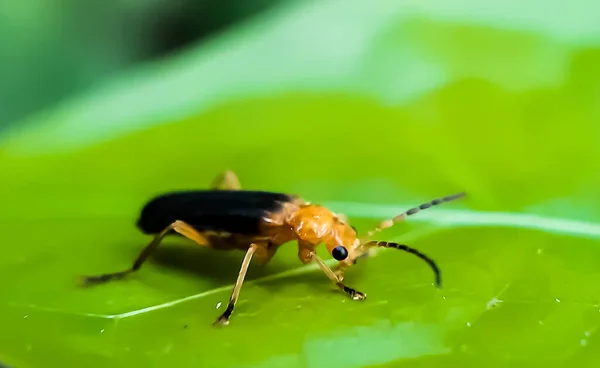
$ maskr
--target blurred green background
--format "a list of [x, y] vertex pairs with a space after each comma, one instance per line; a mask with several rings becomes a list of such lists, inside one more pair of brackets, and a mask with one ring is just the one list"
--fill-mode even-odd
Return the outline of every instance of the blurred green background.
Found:
[[[556, 2], [394, 1], [327, 0], [323, 1], [92, 1], [55, 0], [43, 2], [26, 1], [0, 4], [0, 182], [2, 246], [0, 261], [0, 362], [15, 367], [113, 366], [118, 367], [442, 367], [595, 367], [600, 357], [597, 329], [600, 325], [600, 195], [600, 125], [600, 24], [597, 4], [591, 1]], [[126, 280], [87, 289], [76, 286], [77, 275], [116, 271], [128, 266], [148, 240], [133, 227], [141, 206], [153, 195], [173, 189], [206, 188], [213, 177], [224, 169], [235, 170], [245, 188], [292, 192], [346, 214], [361, 232], [419, 203], [464, 190], [467, 198], [431, 209], [379, 234], [379, 239], [409, 244], [434, 258], [442, 269], [443, 289], [434, 289], [428, 266], [410, 254], [386, 250], [348, 270], [345, 282], [369, 295], [365, 302], [353, 302], [336, 291], [317, 267], [300, 265], [293, 243], [283, 249], [269, 266], [252, 265], [230, 325], [219, 330], [210, 326], [228, 299], [244, 254], [204, 250], [180, 239], [168, 239], [139, 273]]]

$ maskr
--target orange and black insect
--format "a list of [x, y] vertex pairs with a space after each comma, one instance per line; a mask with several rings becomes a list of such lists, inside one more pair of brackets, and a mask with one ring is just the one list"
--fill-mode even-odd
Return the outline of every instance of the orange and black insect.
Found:
[[[219, 250], [241, 249], [246, 252], [241, 268], [227, 307], [214, 324], [227, 324], [236, 304], [250, 261], [254, 257], [262, 264], [268, 263], [283, 244], [294, 241], [298, 242], [298, 257], [302, 263], [316, 262], [331, 281], [342, 291], [355, 300], [363, 300], [367, 295], [342, 283], [345, 270], [352, 265], [372, 247], [387, 247], [407, 251], [424, 260], [433, 269], [437, 287], [441, 286], [441, 274], [435, 262], [417, 250], [402, 244], [369, 240], [375, 233], [427, 208], [462, 197], [464, 193], [447, 196], [421, 205], [383, 222], [363, 239], [359, 238], [355, 229], [349, 225], [343, 215], [339, 215], [322, 206], [310, 203], [297, 196], [273, 192], [242, 190], [238, 179], [233, 172], [227, 172], [216, 177], [209, 190], [182, 191], [169, 193], [156, 197], [146, 204], [137, 223], [143, 233], [154, 235], [154, 239], [141, 252], [131, 268], [124, 271], [83, 278], [86, 285], [122, 278], [138, 269], [157, 247], [165, 236], [173, 231], [190, 239], [199, 245]], [[315, 250], [319, 244], [324, 244], [331, 256], [339, 262], [335, 270], [330, 269], [324, 261], [316, 255]]]

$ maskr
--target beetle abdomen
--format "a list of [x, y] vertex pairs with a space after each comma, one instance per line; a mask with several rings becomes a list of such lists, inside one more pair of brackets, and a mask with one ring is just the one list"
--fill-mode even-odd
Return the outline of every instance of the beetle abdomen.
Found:
[[291, 196], [285, 194], [259, 191], [235, 190], [231, 191], [223, 190], [201, 190], [197, 191], [181, 191], [164, 194], [154, 198], [147, 203], [142, 210], [137, 224], [141, 231], [147, 234], [154, 234], [163, 230], [170, 224], [177, 220], [184, 221], [200, 232], [207, 231], [227, 232], [236, 234], [251, 235], [259, 235], [262, 219], [270, 212], [276, 212], [282, 208], [282, 204], [291, 200]]

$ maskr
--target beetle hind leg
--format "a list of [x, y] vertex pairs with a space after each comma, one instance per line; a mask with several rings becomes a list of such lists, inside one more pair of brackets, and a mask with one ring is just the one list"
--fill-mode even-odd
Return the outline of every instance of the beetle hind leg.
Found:
[[240, 182], [237, 176], [234, 172], [230, 170], [226, 170], [215, 177], [211, 183], [210, 187], [214, 190], [240, 190], [241, 186]]
[[157, 234], [151, 242], [141, 251], [131, 268], [123, 271], [92, 276], [84, 276], [82, 279], [84, 286], [102, 283], [113, 280], [121, 279], [134, 272], [137, 271], [148, 258], [156, 249], [163, 239], [171, 230], [175, 231], [200, 245], [205, 246], [209, 244], [208, 240], [197, 231], [190, 225], [182, 221], [178, 220], [167, 226], [164, 230]]

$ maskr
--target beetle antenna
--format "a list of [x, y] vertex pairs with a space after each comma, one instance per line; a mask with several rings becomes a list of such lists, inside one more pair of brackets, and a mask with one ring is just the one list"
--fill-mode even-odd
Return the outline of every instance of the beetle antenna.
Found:
[[409, 216], [413, 215], [421, 211], [437, 205], [455, 200], [464, 197], [466, 193], [462, 192], [458, 193], [433, 200], [422, 204], [416, 207], [410, 209], [390, 219], [385, 220], [380, 223], [379, 226], [372, 230], [367, 233], [367, 238], [365, 241], [370, 238], [375, 234], [381, 231], [394, 225], [395, 223], [403, 221]]
[[441, 287], [441, 273], [438, 267], [434, 261], [430, 258], [424, 254], [417, 250], [406, 245], [391, 242], [379, 241], [371, 241], [363, 245], [366, 248], [373, 247], [377, 247], [394, 248], [400, 250], [402, 250], [415, 255], [426, 262], [427, 262], [434, 272], [435, 276], [435, 281], [437, 288]]

